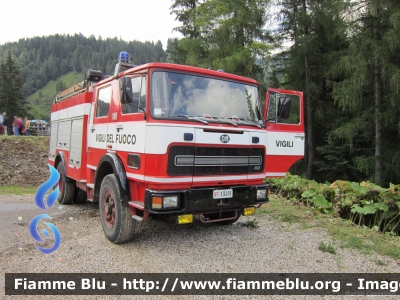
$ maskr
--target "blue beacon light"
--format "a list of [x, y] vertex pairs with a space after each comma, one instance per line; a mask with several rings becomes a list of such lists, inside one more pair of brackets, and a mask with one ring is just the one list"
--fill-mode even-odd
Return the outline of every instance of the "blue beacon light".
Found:
[[129, 59], [130, 61], [129, 54], [129, 53], [125, 51], [121, 52], [119, 54], [119, 61], [123, 63], [128, 63], [129, 65]]

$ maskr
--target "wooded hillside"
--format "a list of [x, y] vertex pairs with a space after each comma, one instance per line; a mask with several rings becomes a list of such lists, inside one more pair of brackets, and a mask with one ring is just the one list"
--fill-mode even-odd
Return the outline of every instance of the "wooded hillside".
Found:
[[38, 37], [27, 39], [21, 39], [17, 42], [4, 44], [0, 46], [0, 60], [5, 61], [9, 50], [19, 66], [24, 84], [22, 92], [27, 96], [32, 94], [39, 89], [43, 87], [51, 80], [57, 80], [60, 76], [71, 72], [82, 73], [88, 68], [100, 70], [105, 74], [112, 74], [117, 61], [119, 52], [126, 51], [130, 54], [131, 63], [138, 64], [154, 61], [165, 61], [166, 57], [163, 47], [160, 41], [156, 43], [150, 42], [131, 41], [127, 42], [116, 38], [112, 39], [103, 39], [100, 37], [86, 37], [80, 34], [74, 35], [56, 35], [44, 37]]

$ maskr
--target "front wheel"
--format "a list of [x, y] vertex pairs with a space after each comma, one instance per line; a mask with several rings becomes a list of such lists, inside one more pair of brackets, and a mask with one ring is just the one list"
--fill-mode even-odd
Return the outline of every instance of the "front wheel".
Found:
[[99, 201], [100, 217], [103, 229], [106, 236], [110, 241], [116, 244], [127, 242], [133, 238], [135, 221], [130, 213], [129, 207], [121, 202], [121, 196], [120, 187], [117, 178], [113, 173], [104, 178], [101, 184]]
[[58, 183], [59, 191], [58, 202], [61, 204], [68, 204], [72, 203], [74, 199], [75, 189], [75, 182], [67, 177], [66, 174], [65, 168], [62, 162], [60, 162], [57, 167], [57, 169], [60, 174], [60, 178]]

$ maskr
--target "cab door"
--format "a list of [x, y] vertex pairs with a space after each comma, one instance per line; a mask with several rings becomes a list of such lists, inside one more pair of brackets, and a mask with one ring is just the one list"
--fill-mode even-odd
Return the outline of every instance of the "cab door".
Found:
[[95, 169], [100, 159], [107, 151], [109, 142], [108, 133], [108, 126], [110, 122], [110, 110], [112, 95], [112, 87], [110, 83], [108, 83], [99, 87], [95, 89], [95, 101], [94, 106], [92, 106], [91, 115], [89, 120], [88, 137], [88, 148], [89, 152], [88, 159], [88, 167], [91, 169]]
[[273, 89], [272, 88], [267, 90], [264, 118], [266, 121], [267, 141], [266, 150], [266, 177], [283, 177], [288, 171], [293, 164], [304, 157], [305, 148], [304, 117], [303, 93], [296, 91]]
[[127, 164], [127, 177], [142, 180], [144, 177], [144, 160], [146, 129], [146, 124], [144, 110], [146, 109], [147, 93], [147, 74], [143, 73], [138, 73], [122, 79], [126, 82], [122, 85], [125, 90], [125, 94], [120, 97], [118, 122], [116, 128], [117, 132], [116, 137], [116, 147], [119, 157]]

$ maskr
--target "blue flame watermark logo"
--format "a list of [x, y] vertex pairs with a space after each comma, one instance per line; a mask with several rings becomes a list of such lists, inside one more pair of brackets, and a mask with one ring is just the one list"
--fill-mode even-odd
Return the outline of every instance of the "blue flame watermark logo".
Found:
[[[46, 199], [46, 204], [44, 199], [47, 192], [51, 190], [59, 181], [60, 175], [56, 169], [49, 164], [50, 174], [49, 179], [40, 186], [37, 190], [35, 196], [35, 203], [37, 207], [45, 211], [53, 206], [57, 200], [59, 193], [58, 184], [55, 189], [49, 193]], [[50, 248], [43, 248], [37, 245], [36, 246], [37, 249], [44, 254], [49, 254], [57, 250], [61, 243], [61, 237], [60, 233], [58, 229], [54, 224], [50, 223], [44, 222], [53, 234], [54, 240], [54, 245]], [[29, 226], [29, 230], [31, 235], [33, 239], [40, 243], [44, 243], [44, 241], [39, 234], [37, 226], [41, 219], [53, 219], [47, 214], [40, 214], [34, 218], [31, 222]], [[41, 231], [46, 238], [50, 237], [48, 230], [44, 229]]]

